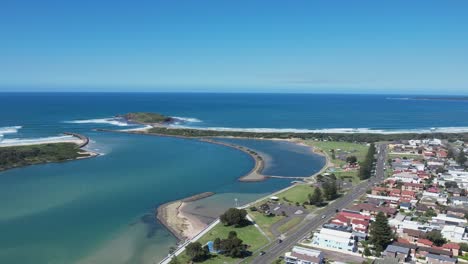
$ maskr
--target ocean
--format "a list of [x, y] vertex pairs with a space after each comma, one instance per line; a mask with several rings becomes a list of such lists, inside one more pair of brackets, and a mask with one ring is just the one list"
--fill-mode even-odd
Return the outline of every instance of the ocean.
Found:
[[[14, 141], [29, 138], [58, 137], [63, 132], [75, 132], [87, 135], [92, 140], [88, 148], [104, 155], [95, 158], [63, 163], [37, 165], [0, 172], [0, 263], [16, 264], [41, 263], [55, 264], [70, 263], [155, 263], [166, 255], [170, 246], [175, 245], [176, 239], [156, 221], [154, 213], [159, 204], [212, 190], [216, 195], [195, 203], [198, 209], [214, 216], [237, 203], [243, 204], [288, 186], [292, 180], [284, 179], [270, 179], [264, 182], [243, 183], [236, 180], [252, 169], [253, 161], [248, 155], [235, 149], [189, 139], [96, 132], [93, 128], [126, 129], [139, 127], [114, 117], [118, 114], [141, 111], [156, 112], [178, 117], [184, 121], [175, 125], [212, 129], [242, 129], [250, 131], [365, 131], [372, 130], [390, 133], [401, 131], [468, 131], [468, 102], [445, 100], [414, 100], [402, 97], [377, 95], [245, 94], [145, 93], [0, 93], [0, 140]], [[272, 175], [301, 176], [313, 174], [323, 166], [324, 159], [292, 143], [270, 141], [238, 140], [239, 144], [246, 145], [269, 158], [264, 173]]]

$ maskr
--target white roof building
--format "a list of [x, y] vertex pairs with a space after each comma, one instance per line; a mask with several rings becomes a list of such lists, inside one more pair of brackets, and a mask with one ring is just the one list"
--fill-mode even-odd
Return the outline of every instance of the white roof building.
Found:
[[462, 227], [446, 225], [442, 229], [441, 233], [443, 237], [452, 242], [458, 243], [467, 242], [468, 242], [468, 238], [464, 228]]

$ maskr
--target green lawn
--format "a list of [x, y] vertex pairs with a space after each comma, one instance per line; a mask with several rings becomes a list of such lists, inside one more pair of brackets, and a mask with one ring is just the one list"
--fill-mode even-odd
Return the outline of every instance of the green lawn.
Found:
[[[344, 153], [348, 156], [355, 156], [360, 161], [364, 161], [368, 150], [368, 146], [364, 144], [354, 143], [348, 142], [326, 141], [320, 141], [306, 140], [305, 143], [316, 147], [328, 154], [331, 159], [332, 155], [331, 149], [334, 149], [337, 157], [340, 153]], [[337, 158], [337, 159], [331, 161], [335, 164], [341, 166], [347, 162], [341, 160]]]
[[287, 222], [279, 227], [278, 226], [278, 231], [282, 232], [280, 233], [285, 233], [285, 232], [290, 230], [294, 227], [298, 225], [303, 219], [302, 217], [293, 217]]
[[[204, 245], [209, 241], [213, 241], [215, 238], [227, 238], [230, 231], [236, 231], [238, 238], [242, 239], [244, 244], [250, 245], [249, 250], [253, 252], [260, 248], [268, 243], [267, 238], [257, 230], [255, 226], [251, 225], [244, 227], [239, 228], [235, 228], [231, 226], [225, 226], [222, 224], [218, 224], [211, 230], [197, 241]], [[211, 258], [203, 262], [207, 264], [230, 263], [236, 263], [241, 259], [235, 259], [228, 257], [220, 255], [216, 255]], [[178, 258], [181, 263], [188, 263], [189, 259], [183, 252]]]
[[284, 198], [293, 203], [299, 202], [301, 204], [307, 201], [308, 201], [308, 195], [313, 193], [314, 187], [307, 184], [299, 184], [281, 193], [276, 195], [278, 197], [282, 200], [280, 201], [285, 201]]
[[249, 215], [252, 217], [255, 222], [269, 237], [273, 239], [274, 238], [273, 234], [269, 230], [272, 225], [280, 220], [284, 218], [284, 216], [265, 216], [264, 214], [257, 211], [253, 212], [253, 211], [248, 210]]

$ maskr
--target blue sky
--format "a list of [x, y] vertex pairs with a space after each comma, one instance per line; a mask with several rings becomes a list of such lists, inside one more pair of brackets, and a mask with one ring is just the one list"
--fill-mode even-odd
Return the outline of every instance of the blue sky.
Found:
[[99, 1], [3, 0], [0, 9], [0, 91], [190, 91], [243, 92], [247, 91], [270, 92], [420, 93], [433, 94], [468, 94], [468, 1], [432, 0], [352, 1], [271, 0], [263, 1], [254, 0], [132, 1], [104, 0]]

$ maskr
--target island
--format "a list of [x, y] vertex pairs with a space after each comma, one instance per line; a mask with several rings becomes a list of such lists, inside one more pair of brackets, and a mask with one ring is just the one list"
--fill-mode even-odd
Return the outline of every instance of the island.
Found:
[[128, 113], [123, 115], [119, 115], [116, 117], [120, 117], [125, 119], [126, 121], [139, 124], [148, 125], [170, 123], [176, 120], [172, 117], [166, 116], [158, 113], [144, 112], [131, 112], [133, 113]]

